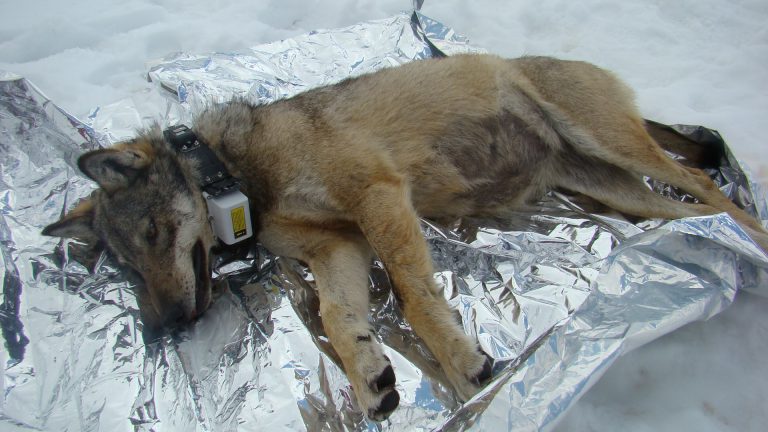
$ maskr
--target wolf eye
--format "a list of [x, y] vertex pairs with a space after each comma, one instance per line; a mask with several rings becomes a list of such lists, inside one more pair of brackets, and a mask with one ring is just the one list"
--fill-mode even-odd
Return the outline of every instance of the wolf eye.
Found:
[[152, 245], [154, 245], [156, 241], [158, 232], [157, 233], [157, 228], [154, 220], [150, 219], [146, 233], [146, 238], [148, 242]]

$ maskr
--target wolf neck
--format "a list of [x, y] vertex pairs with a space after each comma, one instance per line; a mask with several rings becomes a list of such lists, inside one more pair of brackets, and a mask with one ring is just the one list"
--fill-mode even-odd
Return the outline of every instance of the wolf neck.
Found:
[[260, 152], [257, 147], [262, 133], [261, 123], [259, 117], [258, 108], [241, 101], [235, 101], [228, 104], [208, 109], [197, 117], [193, 129], [196, 133], [211, 149], [224, 164], [231, 175], [239, 179], [244, 192], [250, 200], [255, 232], [258, 232], [258, 215], [266, 211], [271, 201], [265, 192], [269, 190], [265, 177], [259, 175], [261, 162], [258, 156]]

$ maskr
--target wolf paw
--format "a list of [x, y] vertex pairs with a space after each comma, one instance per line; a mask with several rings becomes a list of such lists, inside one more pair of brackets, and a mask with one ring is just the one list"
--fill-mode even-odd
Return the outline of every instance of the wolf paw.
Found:
[[374, 380], [369, 382], [369, 387], [372, 391], [377, 393], [389, 387], [393, 387], [396, 381], [396, 377], [393, 369], [391, 365], [387, 365], [383, 372]]
[[369, 418], [375, 421], [384, 421], [396, 409], [399, 404], [400, 397], [398, 391], [391, 389], [383, 395], [379, 401], [378, 406], [374, 407], [368, 408], [367, 414]]
[[370, 419], [376, 421], [383, 421], [396, 409], [399, 404], [400, 398], [399, 393], [395, 390], [396, 378], [394, 370], [391, 365], [388, 357], [382, 356], [368, 364], [365, 371], [362, 376], [364, 384], [356, 387], [355, 392], [360, 406]]
[[485, 358], [485, 360], [480, 371], [468, 377], [471, 382], [477, 386], [481, 386], [488, 382], [492, 376], [492, 368], [493, 358], [481, 350], [480, 352]]
[[464, 401], [468, 400], [478, 392], [492, 377], [492, 365], [493, 359], [481, 350], [477, 349], [461, 354], [457, 352], [451, 364], [444, 367], [446, 374], [457, 392], [460, 399]]

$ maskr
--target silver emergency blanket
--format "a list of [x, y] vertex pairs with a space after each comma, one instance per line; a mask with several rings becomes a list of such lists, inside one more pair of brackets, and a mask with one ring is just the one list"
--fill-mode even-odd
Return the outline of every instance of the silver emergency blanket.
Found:
[[[100, 107], [83, 123], [58, 108], [27, 80], [7, 73], [0, 75], [0, 253], [2, 262], [0, 430], [92, 431], [465, 430], [549, 430], [619, 355], [694, 320], [709, 318], [728, 306], [741, 288], [766, 295], [768, 259], [727, 215], [680, 220], [630, 222], [615, 214], [592, 214], [582, 210], [577, 200], [554, 192], [545, 198], [537, 211], [506, 221], [468, 221], [450, 228], [423, 222], [435, 263], [435, 279], [463, 321], [465, 332], [477, 337], [483, 349], [495, 359], [493, 382], [467, 404], [460, 404], [427, 349], [404, 322], [380, 264], [372, 267], [370, 317], [395, 368], [401, 405], [385, 423], [366, 421], [322, 329], [311, 273], [295, 261], [275, 257], [259, 247], [225, 252], [217, 258], [215, 300], [211, 309], [189, 329], [155, 338], [144, 331], [133, 290], [137, 282], [104, 252], [76, 242], [42, 237], [39, 232], [90, 193], [95, 185], [76, 171], [78, 154], [132, 136], [139, 127], [158, 120], [163, 126], [188, 121], [204, 106], [238, 96], [264, 103], [347, 77], [432, 56], [475, 50], [451, 29], [416, 12], [258, 46], [245, 53], [175, 54], [153, 64], [148, 74], [155, 86], [139, 97]], [[765, 221], [768, 217], [766, 200], [727, 149], [719, 169], [709, 170], [726, 194]], [[719, 139], [715, 133], [704, 128], [677, 128], [697, 140]], [[668, 187], [654, 183], [654, 188], [674, 199], [691, 199]]]

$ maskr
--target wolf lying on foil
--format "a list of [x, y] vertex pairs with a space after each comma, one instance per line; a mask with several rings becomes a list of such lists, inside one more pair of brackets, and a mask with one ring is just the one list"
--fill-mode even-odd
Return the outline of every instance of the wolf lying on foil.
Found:
[[[627, 215], [668, 219], [728, 212], [763, 249], [768, 249], [768, 234], [759, 223], [727, 199], [704, 173], [670, 160], [648, 132], [634, 106], [632, 92], [611, 74], [590, 64], [543, 58], [502, 59], [491, 55], [462, 55], [443, 59], [424, 60], [354, 78], [264, 106], [255, 106], [242, 100], [211, 108], [197, 118], [192, 130], [240, 181], [249, 201], [257, 239], [271, 252], [307, 262], [316, 279], [324, 328], [341, 361], [362, 409], [371, 419], [384, 420], [399, 404], [394, 372], [368, 322], [368, 272], [372, 259], [377, 255], [387, 269], [401, 308], [414, 331], [425, 341], [460, 396], [467, 400], [492, 376], [489, 359], [463, 331], [434, 282], [429, 252], [419, 227], [419, 217], [448, 221], [466, 216], [500, 217], [537, 199], [549, 189], [560, 188], [583, 194]], [[192, 321], [207, 309], [211, 300], [210, 251], [215, 242], [196, 163], [179, 155], [156, 128], [111, 148], [89, 152], [78, 159], [82, 172], [101, 186], [90, 199], [44, 230], [44, 234], [103, 242], [117, 258], [139, 272], [148, 287], [141, 304], [168, 326]], [[643, 175], [671, 184], [698, 198], [697, 204], [672, 201], [652, 192], [643, 181]]]

